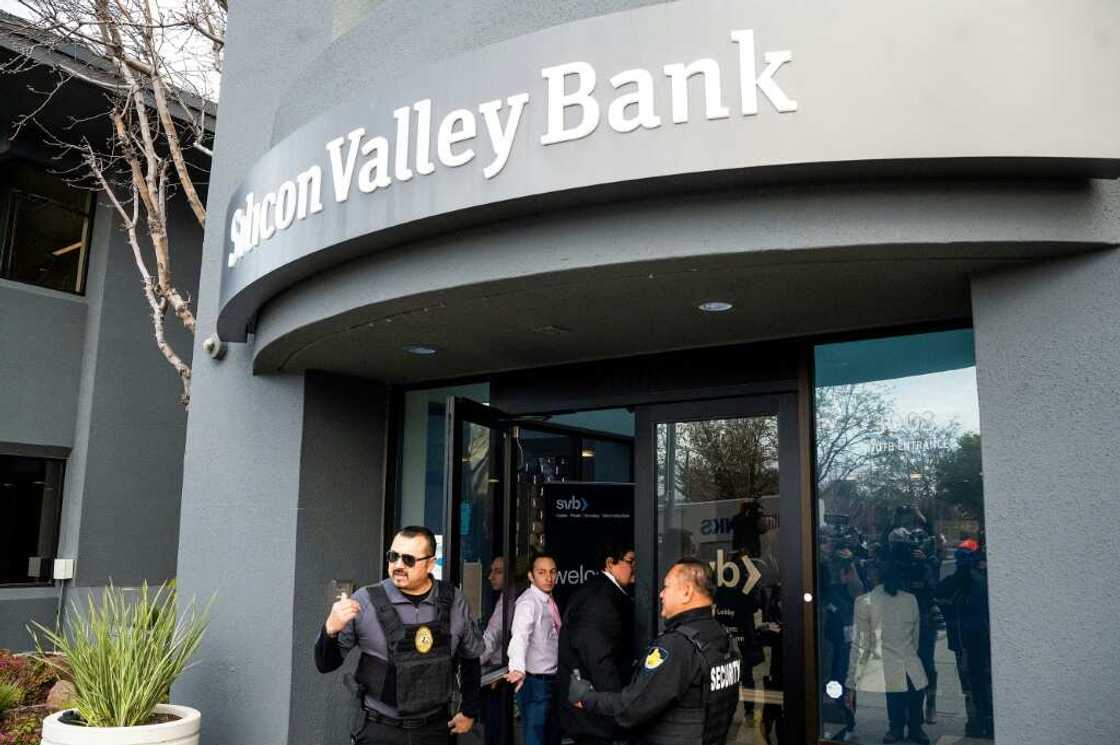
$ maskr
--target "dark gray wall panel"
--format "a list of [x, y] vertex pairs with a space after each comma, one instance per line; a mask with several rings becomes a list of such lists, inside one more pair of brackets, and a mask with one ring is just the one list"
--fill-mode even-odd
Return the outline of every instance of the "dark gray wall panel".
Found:
[[49, 597], [12, 599], [9, 595], [14, 591], [0, 591], [0, 649], [9, 649], [15, 651], [30, 651], [33, 647], [32, 639], [26, 628], [33, 620], [48, 628], [53, 628], [58, 600]]
[[1021, 745], [1047, 745], [1054, 742], [1101, 743], [1115, 740], [1118, 725], [1116, 649], [1120, 648], [1120, 597], [1115, 559], [1120, 553], [1118, 426], [1120, 419], [1120, 255], [1115, 251], [979, 278], [973, 296], [989, 553], [993, 675], [997, 742]]
[[[182, 482], [182, 461], [187, 413], [178, 402], [179, 378], [155, 346], [148, 305], [141, 292], [139, 277], [127, 239], [114, 223], [108, 234], [108, 254], [100, 300], [97, 342], [89, 405], [89, 430], [77, 433], [84, 440], [84, 480], [72, 485], [81, 491], [81, 525], [78, 543], [77, 582], [88, 585], [136, 584], [145, 579], [155, 584], [175, 575]], [[174, 248], [174, 276], [181, 292], [192, 299], [197, 293], [202, 233], [182, 198], [171, 200], [169, 228]], [[191, 363], [193, 339], [168, 313], [166, 327], [167, 339], [187, 363]]]
[[0, 281], [0, 429], [0, 441], [70, 447], [73, 443], [87, 308], [85, 298], [65, 295], [7, 281]]
[[[345, 742], [349, 734], [347, 727], [354, 704], [342, 682], [343, 670], [323, 677], [314, 667], [312, 647], [331, 606], [327, 591], [330, 579], [351, 579], [362, 585], [381, 578], [383, 492], [386, 410], [384, 387], [374, 382], [351, 377], [311, 372], [306, 377], [297, 538], [292, 669], [290, 743]], [[352, 671], [358, 655], [354, 653], [344, 669]]]

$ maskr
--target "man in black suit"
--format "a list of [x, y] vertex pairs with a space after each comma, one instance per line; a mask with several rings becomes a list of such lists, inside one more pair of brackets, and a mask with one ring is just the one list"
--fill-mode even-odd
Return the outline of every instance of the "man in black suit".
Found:
[[559, 638], [559, 657], [553, 709], [561, 729], [579, 745], [603, 745], [625, 737], [624, 733], [612, 719], [575, 707], [569, 702], [567, 693], [572, 671], [579, 669], [581, 678], [591, 682], [596, 691], [621, 691], [629, 681], [634, 663], [634, 604], [626, 589], [634, 580], [635, 551], [625, 544], [606, 544], [600, 551], [602, 571], [587, 580], [569, 599], [564, 615]]

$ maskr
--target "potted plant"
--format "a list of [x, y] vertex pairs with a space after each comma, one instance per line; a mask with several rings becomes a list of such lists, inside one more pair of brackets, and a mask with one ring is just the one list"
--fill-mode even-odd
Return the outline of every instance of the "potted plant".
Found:
[[[64, 629], [56, 631], [35, 623], [38, 633], [32, 631], [39, 659], [57, 668], [64, 664], [76, 688], [73, 708], [52, 714], [43, 720], [42, 745], [147, 745], [151, 744], [198, 745], [201, 715], [196, 709], [167, 703], [171, 685], [185, 669], [200, 643], [208, 620], [208, 609], [196, 613], [193, 601], [180, 619], [177, 615], [177, 597], [173, 583], [165, 583], [152, 592], [146, 583], [134, 593], [109, 585], [96, 603], [91, 594], [84, 611], [72, 603]], [[44, 651], [44, 640], [60, 651], [62, 664]]]

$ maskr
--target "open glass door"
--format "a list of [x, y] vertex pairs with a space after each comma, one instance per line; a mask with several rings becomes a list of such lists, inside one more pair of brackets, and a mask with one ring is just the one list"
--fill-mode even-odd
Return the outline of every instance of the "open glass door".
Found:
[[509, 630], [516, 596], [527, 587], [528, 562], [534, 552], [543, 550], [555, 555], [560, 575], [554, 595], [562, 611], [569, 594], [588, 577], [598, 572], [598, 544], [608, 537], [634, 538], [634, 438], [621, 434], [545, 422], [535, 418], [513, 418], [492, 407], [465, 398], [449, 398], [446, 411], [445, 534], [440, 541], [442, 577], [461, 587], [483, 632], [486, 647], [483, 658], [483, 708], [470, 741], [492, 744], [520, 742], [520, 732], [513, 728], [511, 687], [499, 681], [506, 671]]
[[639, 410], [638, 431], [639, 475], [639, 536], [648, 536], [638, 555], [656, 555], [657, 576], [639, 578], [639, 606], [654, 609], [647, 619], [649, 636], [658, 633], [656, 590], [663, 575], [676, 560], [689, 555], [711, 564], [717, 579], [716, 616], [737, 638], [744, 661], [739, 709], [727, 742], [736, 745], [785, 745], [802, 742], [803, 640], [803, 589], [800, 529], [803, 520], [800, 497], [795, 397], [786, 395], [649, 406]]
[[445, 533], [439, 547], [442, 557], [442, 578], [461, 588], [482, 631], [485, 645], [482, 660], [482, 707], [474, 729], [463, 741], [496, 744], [509, 741], [512, 722], [512, 697], [508, 687], [499, 682], [506, 671], [506, 653], [513, 602], [509, 565], [505, 558], [510, 555], [508, 462], [510, 458], [510, 426], [508, 418], [492, 408], [468, 399], [448, 398], [446, 413]]

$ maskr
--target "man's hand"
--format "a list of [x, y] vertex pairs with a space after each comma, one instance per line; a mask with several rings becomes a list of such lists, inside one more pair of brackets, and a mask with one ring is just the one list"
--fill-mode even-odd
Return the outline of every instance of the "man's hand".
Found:
[[515, 684], [515, 692], [519, 691], [524, 683], [526, 675], [524, 671], [516, 670], [509, 670], [504, 677], [508, 683]]
[[570, 702], [582, 708], [581, 701], [586, 695], [594, 690], [590, 681], [580, 679], [573, 676], [570, 680], [568, 695]]
[[344, 595], [341, 599], [334, 603], [325, 624], [326, 633], [332, 637], [336, 637], [347, 624], [361, 613], [360, 603]]
[[464, 734], [470, 731], [473, 727], [474, 719], [465, 715], [459, 711], [448, 723], [449, 729], [451, 734]]

